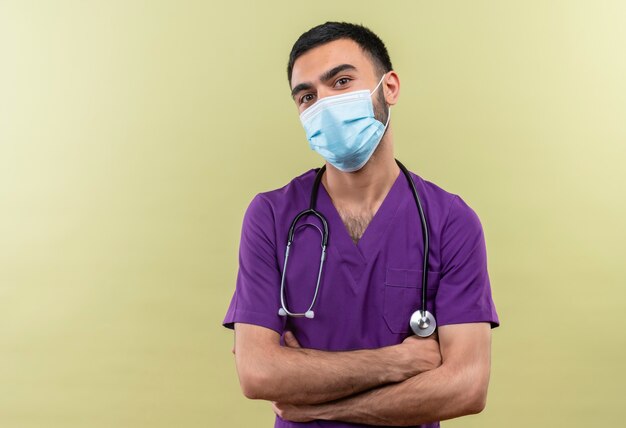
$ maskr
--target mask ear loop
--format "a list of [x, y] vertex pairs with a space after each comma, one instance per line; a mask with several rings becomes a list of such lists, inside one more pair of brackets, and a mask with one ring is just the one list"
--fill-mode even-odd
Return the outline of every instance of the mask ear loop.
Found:
[[[384, 130], [386, 130], [389, 122], [390, 118], [391, 105], [388, 105], [388, 117], [386, 122], [384, 126]], [[370, 96], [376, 91], [384, 79], [386, 72], [381, 78], [379, 82], [372, 92], [371, 90]]]
[[384, 78], [386, 74], [386, 73], [384, 74], [383, 75], [378, 83], [374, 89], [370, 92], [370, 96], [373, 95], [374, 91], [375, 93], [376, 91], [384, 79]]
[[384, 130], [386, 130], [389, 122], [390, 121], [390, 117], [391, 105], [388, 105], [388, 116], [385, 126], [384, 125]]

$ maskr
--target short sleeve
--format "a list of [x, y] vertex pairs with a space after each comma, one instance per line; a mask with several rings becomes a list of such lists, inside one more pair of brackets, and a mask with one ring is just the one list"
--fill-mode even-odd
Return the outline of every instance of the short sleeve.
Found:
[[280, 306], [280, 274], [277, 262], [276, 253], [274, 216], [270, 204], [261, 194], [257, 194], [250, 203], [245, 213], [242, 226], [239, 250], [239, 265], [235, 289], [228, 309], [222, 324], [226, 328], [234, 329], [234, 322], [254, 324], [275, 330], [281, 335], [285, 325], [285, 320], [277, 314]]
[[442, 266], [439, 286], [435, 300], [436, 319], [438, 325], [478, 322], [490, 322], [492, 329], [498, 327], [500, 323], [493, 300], [487, 266], [486, 246], [482, 226], [478, 216], [458, 195], [454, 195], [447, 218], [441, 234], [441, 254]]

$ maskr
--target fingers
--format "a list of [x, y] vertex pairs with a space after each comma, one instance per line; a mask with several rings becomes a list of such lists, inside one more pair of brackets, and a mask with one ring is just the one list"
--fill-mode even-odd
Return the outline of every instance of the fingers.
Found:
[[301, 348], [301, 347], [295, 336], [291, 331], [286, 331], [284, 335], [285, 344], [290, 347], [297, 348]]

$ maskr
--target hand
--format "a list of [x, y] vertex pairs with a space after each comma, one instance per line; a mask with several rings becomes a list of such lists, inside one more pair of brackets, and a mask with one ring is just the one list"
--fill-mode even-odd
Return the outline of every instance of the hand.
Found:
[[442, 364], [442, 359], [439, 344], [437, 330], [430, 336], [425, 338], [414, 335], [407, 337], [399, 346], [403, 355], [407, 357], [410, 365], [418, 371], [416, 374], [437, 368]]
[[290, 331], [286, 331], [284, 335], [284, 339], [286, 346], [293, 348], [301, 348], [301, 346], [297, 340], [294, 334]]
[[311, 405], [297, 405], [281, 403], [271, 401], [274, 412], [282, 419], [294, 422], [309, 422], [315, 420], [311, 415], [311, 410], [315, 407]]

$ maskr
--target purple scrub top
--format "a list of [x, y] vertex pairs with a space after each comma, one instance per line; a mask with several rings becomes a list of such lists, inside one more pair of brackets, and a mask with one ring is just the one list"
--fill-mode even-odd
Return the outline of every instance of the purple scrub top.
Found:
[[[233, 330], [235, 322], [254, 324], [282, 333], [291, 330], [303, 347], [329, 351], [340, 351], [377, 348], [401, 343], [412, 332], [409, 325], [411, 314], [421, 307], [423, 244], [420, 217], [409, 184], [401, 171], [357, 245], [353, 242], [322, 182], [319, 187], [316, 208], [327, 220], [329, 229], [327, 255], [312, 319], [279, 316], [281, 279], [288, 231], [294, 216], [308, 207], [316, 170], [310, 169], [281, 188], [256, 194], [244, 214], [239, 251], [239, 267], [235, 290], [222, 325]], [[429, 225], [429, 268], [427, 288], [427, 308], [435, 317], [438, 326], [461, 323], [489, 322], [492, 329], [500, 325], [492, 297], [487, 265], [485, 240], [479, 217], [459, 196], [449, 192], [411, 172]], [[306, 312], [314, 295], [321, 252], [320, 222], [313, 215], [301, 219], [291, 247], [287, 269], [285, 289], [287, 308], [292, 312]], [[369, 425], [320, 420], [307, 423], [293, 423], [276, 416], [276, 427], [364, 427]], [[439, 428], [439, 421], [419, 427]]]

